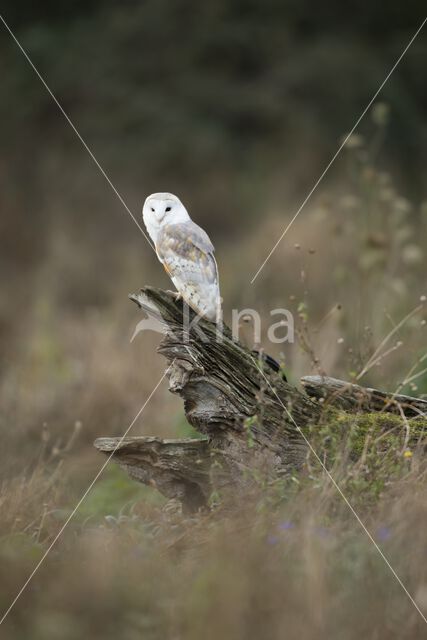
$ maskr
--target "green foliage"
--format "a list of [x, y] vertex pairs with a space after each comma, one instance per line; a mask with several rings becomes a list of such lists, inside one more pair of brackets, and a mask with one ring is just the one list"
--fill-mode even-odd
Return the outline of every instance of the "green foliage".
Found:
[[249, 417], [245, 419], [244, 424], [244, 428], [246, 432], [247, 436], [247, 444], [249, 448], [252, 448], [254, 444], [254, 433], [253, 431], [257, 424], [258, 418], [258, 416], [254, 415], [256, 416]]
[[44, 548], [43, 545], [33, 539], [30, 535], [23, 533], [16, 533], [3, 536], [0, 540], [0, 556], [3, 562], [11, 562], [22, 561], [29, 564], [38, 562], [41, 558], [44, 552]]
[[130, 479], [124, 471], [120, 469], [118, 465], [110, 462], [105, 469], [102, 475], [78, 510], [76, 517], [81, 521], [88, 519], [92, 522], [101, 520], [106, 516], [111, 516], [116, 517], [123, 513], [129, 512], [135, 504], [141, 501], [154, 505], [160, 505], [164, 503], [163, 497], [157, 492], [145, 486]]
[[[422, 417], [410, 419], [387, 413], [363, 413], [351, 414], [334, 410], [325, 410], [321, 424], [311, 428], [309, 432], [310, 443], [334, 478], [338, 480], [341, 488], [354, 505], [362, 504], [366, 508], [378, 500], [386, 487], [391, 485], [399, 479], [411, 473], [414, 456], [419, 456], [425, 451], [427, 444], [427, 419]], [[314, 456], [309, 457], [317, 469], [314, 476], [324, 473], [314, 460]]]
[[184, 411], [182, 409], [175, 418], [174, 423], [174, 437], [181, 438], [199, 438], [199, 439], [203, 437], [186, 419]]

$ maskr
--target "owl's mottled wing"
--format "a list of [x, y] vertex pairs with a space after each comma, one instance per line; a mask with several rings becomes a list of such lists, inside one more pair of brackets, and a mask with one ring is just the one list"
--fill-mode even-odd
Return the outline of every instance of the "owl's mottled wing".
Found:
[[156, 244], [157, 254], [176, 287], [186, 302], [198, 313], [214, 321], [217, 317], [219, 301], [219, 291], [217, 267], [214, 255], [214, 248], [206, 232], [190, 220], [184, 223], [164, 225], [159, 232]]

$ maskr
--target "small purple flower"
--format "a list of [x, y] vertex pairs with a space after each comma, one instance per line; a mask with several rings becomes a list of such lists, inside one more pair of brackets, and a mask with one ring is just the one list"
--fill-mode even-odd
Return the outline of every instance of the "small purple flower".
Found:
[[278, 529], [282, 531], [284, 531], [292, 529], [295, 527], [294, 523], [290, 521], [283, 521], [278, 525]]
[[271, 545], [275, 545], [279, 542], [279, 538], [278, 537], [273, 535], [269, 535], [267, 538], [267, 544]]
[[377, 531], [377, 536], [380, 541], [384, 541], [388, 540], [391, 536], [392, 534], [390, 528], [389, 528], [385, 526], [381, 526]]

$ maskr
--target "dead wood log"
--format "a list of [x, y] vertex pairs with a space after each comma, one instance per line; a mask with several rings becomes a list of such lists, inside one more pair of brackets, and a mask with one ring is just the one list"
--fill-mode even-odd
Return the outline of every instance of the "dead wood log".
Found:
[[[207, 439], [201, 441], [162, 441], [156, 438], [128, 438], [118, 448], [113, 457], [135, 478], [147, 484], [154, 484], [166, 497], [179, 497], [188, 509], [206, 504], [212, 490], [226, 490], [227, 484], [237, 497], [240, 490], [246, 491], [251, 477], [259, 470], [267, 477], [285, 474], [302, 465], [306, 452], [306, 443], [294, 423], [303, 426], [319, 420], [321, 407], [288, 383], [265, 362], [232, 337], [227, 327], [219, 338], [216, 325], [197, 316], [170, 293], [147, 286], [141, 292], [130, 297], [149, 317], [148, 327], [156, 327], [165, 334], [157, 351], [167, 358], [168, 366], [169, 390], [183, 398], [186, 417], [190, 424]], [[95, 446], [105, 453], [111, 452], [120, 439], [102, 438], [96, 441]], [[193, 470], [195, 454], [199, 460], [197, 473]], [[217, 470], [213, 481], [212, 468]], [[185, 322], [186, 313], [190, 324]]]
[[217, 491], [237, 499], [249, 492], [254, 479], [261, 474], [264, 479], [275, 478], [301, 467], [307, 452], [307, 443], [299, 430], [319, 422], [325, 402], [349, 411], [396, 411], [398, 401], [407, 415], [425, 414], [427, 402], [367, 389], [329, 378], [307, 377], [302, 380], [307, 394], [292, 386], [265, 360], [234, 339], [227, 327], [220, 336], [215, 324], [199, 318], [171, 293], [146, 286], [142, 291], [129, 297], [149, 316], [139, 324], [162, 332], [164, 336], [157, 351], [167, 359], [169, 390], [183, 398], [185, 414], [190, 424], [203, 435], [203, 439], [164, 440], [153, 437], [99, 438], [94, 446], [115, 460], [136, 480], [155, 487], [168, 498], [179, 499], [186, 510], [193, 511], [208, 505], [210, 496]]
[[409, 396], [385, 392], [370, 388], [365, 388], [361, 386], [329, 377], [319, 376], [305, 376], [301, 381], [308, 395], [313, 399], [322, 400], [324, 404], [328, 404], [349, 412], [363, 411], [368, 412], [387, 412], [408, 417], [427, 416], [427, 401]]
[[[108, 455], [114, 451], [114, 460], [128, 473], [131, 478], [157, 489], [169, 499], [179, 499], [191, 512], [207, 504], [212, 488], [212, 470], [214, 455], [209, 446], [208, 439], [162, 439], [150, 436], [123, 438], [111, 437], [98, 438], [93, 445], [98, 449]], [[217, 473], [216, 481], [222, 484]]]

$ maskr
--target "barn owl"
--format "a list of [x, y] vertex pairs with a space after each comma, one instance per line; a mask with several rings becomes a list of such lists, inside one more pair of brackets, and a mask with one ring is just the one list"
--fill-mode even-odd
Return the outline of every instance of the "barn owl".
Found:
[[192, 221], [184, 205], [175, 195], [168, 193], [156, 193], [147, 197], [143, 207], [143, 219], [148, 232], [155, 246], [157, 255], [178, 291], [178, 295], [198, 314], [214, 322], [219, 323], [221, 318], [221, 305], [217, 265], [214, 256], [214, 248], [206, 232]]

